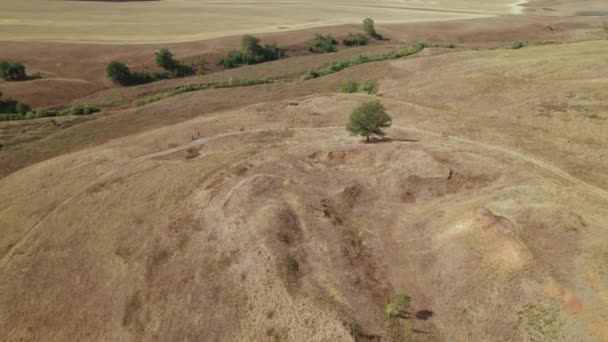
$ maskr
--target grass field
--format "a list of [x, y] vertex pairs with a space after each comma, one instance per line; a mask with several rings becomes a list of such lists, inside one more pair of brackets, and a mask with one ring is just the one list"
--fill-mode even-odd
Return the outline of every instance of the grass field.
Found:
[[254, 32], [271, 32], [360, 22], [364, 17], [373, 17], [380, 23], [395, 23], [451, 20], [477, 18], [518, 12], [517, 1], [509, 0], [484, 1], [444, 0], [435, 1], [415, 0], [406, 1], [388, 0], [370, 2], [361, 0], [347, 1], [324, 1], [320, 0], [296, 1], [242, 1], [175, 0], [116, 3], [93, 1], [4, 0], [2, 4], [2, 13], [0, 17], [0, 40], [17, 41], [69, 41], [92, 42], [125, 42], [134, 43], [187, 41]]

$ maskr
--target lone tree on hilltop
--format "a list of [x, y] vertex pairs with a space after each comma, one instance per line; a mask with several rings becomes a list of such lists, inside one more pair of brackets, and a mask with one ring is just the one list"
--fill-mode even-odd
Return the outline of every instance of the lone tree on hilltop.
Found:
[[177, 68], [179, 64], [179, 62], [174, 59], [173, 60], [173, 55], [170, 51], [169, 49], [164, 48], [159, 51], [155, 53], [155, 61], [157, 65], [165, 69], [166, 70], [173, 70]]
[[390, 116], [385, 112], [385, 108], [378, 100], [365, 103], [358, 107], [353, 111], [345, 128], [353, 135], [358, 135], [366, 137], [366, 141], [369, 142], [372, 135], [385, 136], [385, 134], [382, 130], [382, 128], [386, 128], [391, 126], [392, 120]]
[[381, 40], [384, 38], [376, 31], [374, 22], [371, 18], [367, 18], [363, 20], [363, 31], [367, 34], [375, 39]]

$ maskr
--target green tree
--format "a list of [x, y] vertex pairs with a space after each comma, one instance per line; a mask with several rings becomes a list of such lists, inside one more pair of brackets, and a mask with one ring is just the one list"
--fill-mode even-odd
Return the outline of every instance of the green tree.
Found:
[[179, 62], [173, 59], [173, 54], [168, 49], [164, 48], [159, 51], [155, 53], [155, 61], [158, 66], [163, 68], [166, 70], [175, 70], [179, 66]]
[[346, 129], [353, 135], [358, 135], [366, 137], [366, 141], [369, 142], [372, 135], [384, 136], [385, 134], [382, 130], [382, 128], [391, 127], [391, 117], [385, 112], [385, 108], [378, 100], [365, 103], [358, 107], [353, 111], [347, 124]]
[[261, 43], [259, 39], [251, 35], [244, 35], [241, 40], [242, 48], [242, 50], [245, 54], [256, 55], [260, 54], [262, 48], [259, 43]]
[[0, 63], [0, 77], [8, 81], [12, 81], [25, 80], [27, 77], [26, 70], [25, 66], [21, 63], [17, 62], [10, 62], [4, 61]]
[[363, 31], [370, 36], [376, 39], [383, 39], [383, 37], [376, 31], [374, 22], [371, 18], [367, 18], [363, 20]]
[[113, 61], [108, 64], [106, 70], [106, 74], [109, 79], [116, 83], [123, 85], [129, 85], [132, 81], [132, 75], [130, 70], [126, 64], [117, 61]]

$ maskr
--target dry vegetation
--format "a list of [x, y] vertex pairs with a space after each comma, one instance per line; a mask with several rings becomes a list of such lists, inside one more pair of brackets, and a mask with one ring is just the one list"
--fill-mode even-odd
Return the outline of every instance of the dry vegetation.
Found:
[[[277, 341], [603, 341], [608, 340], [608, 177], [608, 80], [608, 43], [597, 18], [534, 18], [522, 16], [446, 23], [382, 26], [380, 32], [392, 41], [320, 55], [303, 54], [283, 60], [128, 88], [94, 89], [88, 94], [72, 92], [70, 101], [103, 105], [103, 112], [87, 116], [70, 116], [0, 123], [0, 318], [0, 341], [142, 340]], [[370, 144], [348, 134], [344, 127], [354, 107], [379, 99], [393, 119], [387, 138]], [[299, 77], [308, 70], [366, 54], [392, 52], [415, 40], [437, 43], [410, 57], [357, 65], [309, 81]], [[211, 84], [229, 79], [274, 78], [279, 82], [242, 87], [171, 93], [184, 84]], [[94, 46], [135, 65], [157, 46], [125, 50]], [[347, 82], [374, 82], [376, 92], [340, 93], [341, 87]], [[170, 47], [181, 57], [210, 42]], [[293, 50], [303, 49], [312, 32], [295, 33]], [[52, 45], [53, 51], [69, 51], [82, 45]], [[511, 48], [514, 40], [528, 43], [520, 49]], [[136, 107], [136, 100], [159, 96]]]

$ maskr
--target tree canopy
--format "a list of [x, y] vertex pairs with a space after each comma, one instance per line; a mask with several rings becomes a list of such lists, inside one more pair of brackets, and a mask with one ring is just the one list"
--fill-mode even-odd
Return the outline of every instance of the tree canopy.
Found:
[[27, 77], [26, 70], [25, 66], [21, 63], [17, 62], [12, 62], [2, 61], [0, 64], [0, 77], [8, 81], [12, 81], [25, 80]]
[[355, 109], [352, 113], [346, 128], [352, 135], [358, 135], [366, 137], [366, 140], [369, 141], [371, 135], [384, 136], [385, 134], [381, 128], [384, 128], [390, 127], [392, 119], [385, 111], [384, 107], [378, 100], [365, 103]]
[[374, 38], [380, 40], [384, 38], [376, 31], [374, 21], [370, 18], [366, 18], [363, 22], [363, 31], [370, 36]]
[[172, 70], [176, 69], [179, 64], [179, 62], [174, 59], [173, 58], [173, 54], [168, 49], [164, 48], [159, 51], [155, 53], [155, 61], [157, 65], [165, 69], [166, 70]]

